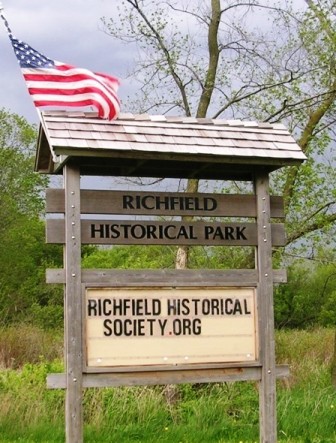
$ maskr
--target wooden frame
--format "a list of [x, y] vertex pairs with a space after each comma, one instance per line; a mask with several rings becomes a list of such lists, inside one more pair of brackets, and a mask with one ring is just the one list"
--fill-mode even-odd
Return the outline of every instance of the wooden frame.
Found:
[[[94, 270], [81, 270], [81, 243], [95, 243], [82, 234], [88, 224], [96, 221], [81, 220], [81, 213], [93, 213], [100, 208], [100, 214], [126, 213], [110, 203], [111, 195], [120, 200], [122, 192], [80, 190], [80, 168], [69, 163], [63, 167], [65, 189], [47, 191], [47, 212], [64, 213], [64, 219], [48, 219], [47, 224], [47, 241], [64, 243], [64, 253], [65, 269], [48, 269], [46, 280], [50, 283], [65, 283], [65, 353], [66, 369], [65, 374], [49, 374], [47, 383], [49, 388], [66, 388], [66, 443], [82, 443], [83, 437], [82, 388], [87, 387], [151, 385], [155, 384], [217, 382], [244, 380], [259, 381], [260, 415], [260, 442], [276, 443], [276, 377], [288, 377], [288, 368], [275, 366], [273, 299], [273, 283], [286, 282], [286, 271], [272, 269], [272, 245], [284, 245], [283, 225], [270, 222], [271, 218], [283, 218], [282, 198], [269, 198], [268, 173], [259, 173], [254, 177], [255, 195], [237, 197], [238, 203], [233, 203], [237, 196], [216, 196], [217, 208], [216, 216], [253, 217], [256, 223], [249, 223], [253, 230], [253, 241], [245, 243], [230, 240], [227, 244], [245, 245], [250, 244], [256, 246], [256, 269], [230, 270], [159, 270], [135, 271], [98, 269]], [[108, 374], [98, 368], [86, 368], [84, 346], [83, 303], [82, 288], [99, 285], [116, 287], [161, 286], [187, 287], [196, 289], [200, 287], [256, 288], [258, 312], [258, 360], [251, 362], [242, 362], [195, 364], [185, 364], [178, 368], [172, 366], [152, 365], [149, 369], [138, 365], [131, 369], [123, 367], [110, 368]], [[187, 195], [194, 208], [199, 204], [193, 195]], [[209, 242], [208, 238], [195, 244], [225, 244], [221, 242]], [[156, 193], [150, 198], [162, 198], [165, 193]], [[180, 212], [168, 208], [168, 213], [175, 216]], [[132, 197], [138, 195], [143, 198], [145, 193], [127, 193]], [[193, 244], [188, 241], [177, 241], [172, 244]], [[202, 198], [212, 198], [210, 194], [204, 194]], [[196, 210], [197, 215], [205, 215], [202, 211]], [[119, 244], [134, 244], [130, 240]], [[96, 198], [105, 204], [100, 207]], [[221, 227], [226, 226], [223, 222], [216, 224]], [[193, 208], [189, 215], [196, 215]], [[162, 207], [155, 212], [162, 213]], [[150, 222], [154, 227], [158, 223]], [[84, 209], [80, 210], [82, 201]]]
[[[125, 337], [123, 333], [118, 337], [111, 337], [105, 338], [101, 335], [93, 348], [96, 355], [96, 348], [106, 342], [106, 349], [104, 356], [111, 352], [111, 346], [117, 346], [118, 342], [128, 343], [127, 348], [123, 345], [119, 346], [120, 352], [133, 355], [129, 364], [121, 365], [119, 357], [113, 357], [114, 363], [107, 365], [102, 363], [98, 365], [88, 364], [89, 350], [88, 352], [89, 334], [87, 328], [88, 323], [99, 323], [99, 329], [102, 328], [104, 318], [109, 321], [113, 319], [121, 323], [122, 319], [136, 319], [137, 315], [120, 314], [116, 317], [97, 312], [93, 319], [88, 319], [87, 310], [83, 305], [83, 350], [83, 372], [89, 373], [146, 371], [150, 372], [172, 370], [184, 370], [190, 368], [207, 369], [212, 366], [218, 367], [229, 366], [238, 362], [243, 367], [258, 363], [259, 359], [258, 318], [256, 287], [244, 286], [235, 287], [211, 286], [203, 284], [196, 287], [180, 286], [176, 287], [166, 284], [158, 286], [153, 283], [139, 286], [121, 285], [107, 286], [103, 284], [97, 285], [83, 285], [83, 296], [86, 305], [86, 296], [91, 292], [100, 298], [106, 296], [115, 297], [119, 300], [125, 297], [144, 297], [150, 300], [154, 297], [159, 303], [159, 297], [163, 312], [168, 299], [174, 299], [182, 297], [185, 303], [200, 296], [199, 302], [209, 301], [215, 297], [231, 297], [240, 302], [237, 315], [225, 315], [225, 321], [222, 314], [206, 313], [194, 312], [190, 303], [190, 313], [179, 312], [157, 316], [153, 316], [149, 313], [140, 317], [142, 322], [151, 321], [153, 326], [153, 322], [164, 318], [166, 323], [165, 333], [158, 328], [159, 336], [154, 337], [149, 333], [146, 338], [146, 353], [145, 364], [136, 363], [135, 354], [141, 354], [141, 338]], [[203, 347], [205, 351], [205, 355], [199, 355], [200, 349], [198, 348], [196, 356], [192, 356], [192, 343], [200, 339], [193, 334], [182, 334], [173, 339], [172, 332], [168, 333], [168, 323], [197, 321], [199, 326], [204, 319], [208, 327], [202, 327], [202, 341], [207, 340]], [[237, 360], [237, 356], [226, 356], [226, 363], [223, 359], [225, 346], [223, 344], [228, 333], [230, 338], [229, 343], [235, 339], [246, 341], [248, 330], [251, 336], [248, 345], [248, 353]], [[210, 357], [209, 353], [213, 341], [220, 342], [223, 349], [223, 354], [219, 360], [220, 355]], [[217, 323], [215, 331], [212, 327], [212, 333], [217, 335], [206, 338], [206, 331], [212, 323]], [[232, 323], [240, 323], [239, 334], [233, 334]], [[186, 343], [182, 348], [184, 353], [177, 358], [176, 353], [181, 345], [181, 340]], [[173, 357], [168, 353], [164, 351], [165, 347], [170, 347], [174, 342]], [[162, 352], [161, 357], [154, 356], [153, 351], [155, 347]], [[235, 354], [240, 347], [237, 343], [234, 347]], [[218, 324], [219, 317], [222, 319], [222, 325]], [[228, 322], [229, 330], [223, 328]], [[148, 353], [153, 354], [149, 361]], [[192, 362], [200, 359], [205, 362]], [[152, 362], [160, 360], [161, 364]], [[229, 298], [231, 309], [233, 304]], [[247, 328], [244, 334], [242, 328]], [[190, 357], [185, 357], [186, 353]]]

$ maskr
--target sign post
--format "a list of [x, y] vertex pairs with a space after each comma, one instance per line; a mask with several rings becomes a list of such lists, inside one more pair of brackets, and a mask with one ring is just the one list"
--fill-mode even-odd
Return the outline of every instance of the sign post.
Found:
[[65, 408], [66, 438], [67, 442], [79, 443], [83, 441], [82, 384], [82, 376], [83, 372], [82, 363], [83, 344], [82, 341], [82, 308], [81, 285], [81, 241], [80, 218], [80, 176], [78, 167], [65, 166], [64, 171], [65, 197], [65, 239], [64, 252], [65, 274], [65, 356], [66, 382], [66, 404]]
[[264, 443], [272, 443], [277, 441], [276, 430], [276, 382], [275, 359], [274, 321], [273, 302], [273, 279], [272, 256], [272, 241], [270, 217], [269, 179], [267, 173], [256, 177], [254, 185], [257, 199], [257, 210], [258, 240], [256, 265], [258, 270], [259, 278], [258, 292], [260, 343], [261, 379], [259, 393], [260, 399], [259, 403], [260, 421], [260, 441]]
[[[269, 198], [268, 174], [257, 175], [254, 181], [255, 196], [237, 196], [240, 202], [246, 197], [244, 207], [236, 203], [236, 196], [190, 194], [187, 201], [182, 194], [157, 193], [153, 196], [134, 195], [123, 191], [81, 191], [79, 184], [79, 172], [77, 168], [65, 167], [66, 190], [49, 190], [47, 194], [47, 211], [53, 213], [65, 213], [65, 219], [47, 219], [47, 241], [53, 243], [65, 243], [65, 255], [67, 372], [66, 376], [67, 402], [66, 414], [68, 441], [78, 443], [82, 437], [82, 417], [81, 392], [86, 380], [90, 380], [88, 386], [111, 386], [120, 384], [132, 384], [173, 383], [232, 380], [232, 374], [222, 370], [240, 370], [239, 380], [258, 380], [260, 384], [260, 428], [261, 442], [275, 443], [276, 439], [276, 404], [275, 385], [278, 369], [275, 365], [274, 339], [272, 245], [283, 245], [285, 240], [282, 224], [271, 223], [271, 218], [283, 218], [283, 211], [279, 197]], [[82, 271], [80, 264], [80, 247], [82, 243], [103, 244], [201, 244], [215, 246], [256, 246], [256, 270], [188, 271], [175, 270], [163, 275], [161, 271], [130, 271], [126, 274], [105, 270]], [[115, 219], [81, 219], [82, 214], [125, 214], [125, 201], [136, 213], [151, 213], [153, 201], [157, 203], [156, 211], [160, 215], [180, 215], [181, 207], [185, 208], [189, 200], [189, 211], [196, 209], [200, 216], [206, 215], [210, 207], [220, 217], [253, 217], [257, 223], [245, 222], [197, 221], [191, 222]], [[50, 282], [61, 282], [53, 271]], [[133, 378], [128, 382], [126, 376], [127, 372]], [[144, 371], [148, 373], [146, 377], [140, 376]], [[279, 279], [278, 272], [274, 272], [275, 278]], [[172, 368], [176, 376], [171, 378]], [[233, 203], [226, 207], [223, 202]]]
[[[286, 271], [272, 269], [272, 247], [286, 245], [284, 226], [277, 221], [284, 218], [283, 199], [269, 195], [269, 174], [278, 168], [298, 165], [306, 159], [300, 148], [282, 125], [278, 124], [155, 116], [135, 116], [128, 114], [110, 122], [104, 121], [89, 113], [42, 112], [35, 170], [45, 173], [64, 173], [64, 189], [47, 190], [46, 206], [47, 214], [54, 214], [46, 220], [46, 242], [64, 244], [64, 269], [47, 269], [47, 282], [65, 284], [65, 374], [49, 374], [47, 380], [48, 388], [66, 388], [66, 443], [83, 443], [83, 423], [82, 396], [83, 388], [255, 380], [259, 385], [260, 443], [276, 443], [276, 378], [288, 376], [288, 368], [275, 365], [273, 284], [286, 282]], [[112, 245], [165, 245], [255, 247], [255, 269], [187, 270], [149, 270], [81, 269], [81, 244]], [[254, 187], [254, 194], [238, 195], [229, 194], [93, 190], [80, 188], [80, 175], [250, 181]]]

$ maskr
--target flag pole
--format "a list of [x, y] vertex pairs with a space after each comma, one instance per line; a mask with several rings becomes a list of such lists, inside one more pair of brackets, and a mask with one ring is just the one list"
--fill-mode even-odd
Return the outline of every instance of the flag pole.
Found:
[[2, 2], [0, 2], [0, 15], [5, 25], [7, 30], [10, 37], [14, 37], [13, 36], [12, 30], [11, 30], [7, 21], [7, 20], [3, 14], [4, 8], [2, 4]]

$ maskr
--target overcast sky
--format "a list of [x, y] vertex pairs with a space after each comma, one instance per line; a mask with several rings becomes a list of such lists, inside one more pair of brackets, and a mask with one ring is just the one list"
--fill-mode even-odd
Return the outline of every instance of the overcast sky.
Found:
[[[94, 71], [113, 75], [121, 79], [121, 86], [119, 90], [119, 96], [121, 100], [128, 95], [132, 86], [126, 78], [129, 62], [132, 58], [129, 53], [122, 44], [106, 34], [101, 29], [100, 18], [104, 16], [109, 17], [115, 15], [116, 1], [108, 0], [2, 0], [3, 12], [10, 26], [15, 37], [24, 41], [49, 58]], [[29, 95], [4, 25], [1, 19], [0, 28], [0, 52], [1, 56], [0, 85], [0, 107], [23, 116], [31, 123], [38, 123], [37, 112]]]
[[[122, 4], [120, 0], [0, 0], [4, 9], [4, 14], [8, 21], [14, 35], [28, 44], [49, 58], [75, 66], [116, 76], [121, 80], [121, 86], [119, 90], [119, 96], [122, 102], [136, 90], [137, 84], [126, 78], [134, 60], [135, 54], [132, 47], [125, 45], [103, 32], [100, 18], [104, 16], [108, 18], [117, 16], [116, 11], [117, 4]], [[23, 116], [31, 123], [38, 123], [37, 112], [29, 95], [4, 25], [0, 19], [0, 49], [1, 59], [0, 82], [0, 107]], [[301, 6], [305, 4], [305, 0], [293, 0], [294, 6]], [[127, 111], [122, 104], [121, 110]], [[196, 2], [201, 0], [192, 0]]]

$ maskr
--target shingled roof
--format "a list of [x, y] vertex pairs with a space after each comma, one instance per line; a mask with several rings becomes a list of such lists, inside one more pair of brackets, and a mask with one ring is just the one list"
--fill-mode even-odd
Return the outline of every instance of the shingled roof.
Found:
[[98, 119], [96, 113], [85, 113], [58, 111], [40, 113], [41, 121], [37, 150], [35, 170], [44, 173], [60, 173], [64, 164], [74, 162], [80, 166], [82, 175], [140, 176], [149, 177], [235, 179], [251, 179], [256, 171], [262, 169], [269, 172], [284, 166], [300, 164], [306, 157], [293, 138], [282, 124], [257, 123], [237, 120], [203, 119], [165, 116], [122, 114], [115, 120], [109, 121]]

